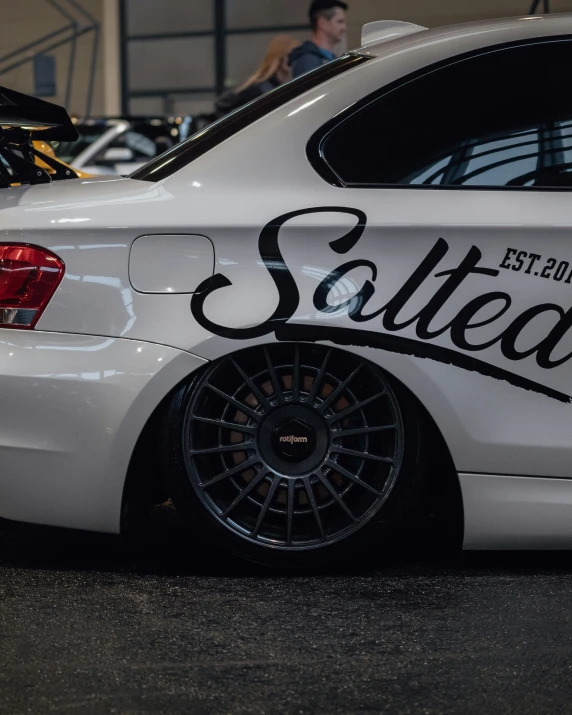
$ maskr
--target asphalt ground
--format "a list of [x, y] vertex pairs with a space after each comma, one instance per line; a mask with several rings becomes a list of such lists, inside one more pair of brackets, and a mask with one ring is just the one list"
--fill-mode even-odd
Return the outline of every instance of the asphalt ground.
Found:
[[467, 555], [435, 553], [429, 538], [396, 543], [384, 554], [370, 554], [348, 566], [317, 575], [285, 575], [246, 565], [218, 553], [197, 549], [169, 511], [144, 536], [112, 537], [9, 524], [4, 525], [0, 542], [0, 714], [5, 715], [64, 713], [87, 715], [126, 714], [294, 713], [486, 714], [572, 713], [572, 554], [485, 554]]

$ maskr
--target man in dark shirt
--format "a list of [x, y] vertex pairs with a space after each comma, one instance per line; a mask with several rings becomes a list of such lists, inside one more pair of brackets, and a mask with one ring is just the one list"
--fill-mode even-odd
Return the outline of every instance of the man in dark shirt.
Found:
[[349, 4], [340, 0], [313, 0], [309, 13], [312, 30], [312, 40], [304, 43], [290, 54], [289, 60], [292, 71], [292, 76], [296, 77], [335, 59], [334, 49], [345, 36], [347, 29], [346, 12]]

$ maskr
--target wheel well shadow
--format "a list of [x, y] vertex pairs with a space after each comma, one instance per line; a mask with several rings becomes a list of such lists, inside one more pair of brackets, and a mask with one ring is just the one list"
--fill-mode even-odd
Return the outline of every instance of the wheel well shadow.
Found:
[[464, 510], [460, 483], [455, 465], [447, 443], [436, 422], [420, 399], [405, 385], [391, 375], [391, 379], [399, 383], [401, 389], [406, 391], [419, 411], [419, 418], [421, 426], [421, 468], [427, 471], [425, 493], [422, 500], [425, 518], [435, 527], [443, 546], [455, 549], [462, 547], [464, 531]]
[[120, 533], [136, 531], [146, 527], [152, 508], [169, 500], [169, 495], [160, 452], [165, 447], [163, 439], [164, 422], [167, 408], [174, 396], [181, 388], [205, 368], [201, 369], [185, 378], [164, 397], [148, 419], [141, 432], [131, 456], [123, 490]]
[[[440, 430], [429, 411], [421, 401], [408, 387], [389, 372], [380, 368], [399, 388], [407, 393], [412, 403], [416, 406], [421, 427], [421, 445], [420, 468], [426, 470], [425, 491], [419, 498], [420, 509], [408, 516], [406, 528], [426, 528], [429, 524], [438, 533], [443, 545], [457, 548], [462, 544], [464, 527], [464, 511], [459, 479], [450, 451]], [[164, 447], [162, 435], [166, 409], [173, 397], [188, 380], [187, 377], [168, 393], [150, 416], [141, 433], [132, 454], [124, 486], [122, 504], [121, 531], [133, 531], [144, 527], [153, 506], [168, 501], [169, 497], [160, 451]]]

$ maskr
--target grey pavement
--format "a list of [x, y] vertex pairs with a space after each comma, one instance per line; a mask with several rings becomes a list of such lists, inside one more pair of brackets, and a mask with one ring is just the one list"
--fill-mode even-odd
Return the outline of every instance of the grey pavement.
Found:
[[572, 713], [572, 554], [518, 554], [436, 555], [429, 541], [417, 537], [409, 544], [396, 543], [390, 554], [370, 554], [349, 566], [316, 575], [290, 575], [263, 571], [198, 546], [168, 514], [148, 534], [118, 538], [7, 524], [0, 538], [0, 714], [134, 714], [289, 713], [487, 714]]

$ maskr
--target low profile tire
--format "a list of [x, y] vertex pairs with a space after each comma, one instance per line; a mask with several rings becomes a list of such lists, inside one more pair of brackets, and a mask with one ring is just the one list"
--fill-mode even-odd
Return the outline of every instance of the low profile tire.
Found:
[[243, 350], [213, 363], [175, 393], [169, 405], [164, 425], [165, 463], [170, 492], [177, 508], [196, 525], [201, 540], [221, 547], [241, 557], [264, 565], [292, 568], [317, 567], [341, 561], [370, 545], [377, 545], [391, 526], [399, 524], [421, 493], [421, 471], [418, 467], [420, 438], [416, 406], [409, 394], [370, 362], [341, 350], [313, 344], [277, 344]]

